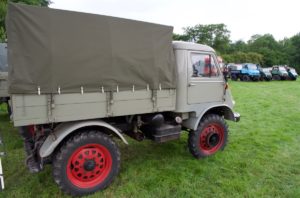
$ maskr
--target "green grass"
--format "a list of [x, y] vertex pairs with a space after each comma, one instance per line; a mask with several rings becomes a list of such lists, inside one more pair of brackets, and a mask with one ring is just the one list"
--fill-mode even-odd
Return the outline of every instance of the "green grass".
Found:
[[[90, 196], [93, 197], [204, 197], [300, 197], [300, 81], [292, 82], [263, 82], [253, 83], [231, 82], [230, 86], [236, 102], [235, 110], [242, 115], [240, 123], [228, 122], [230, 126], [229, 141], [225, 150], [211, 157], [201, 160], [194, 159], [189, 153], [187, 147], [187, 133], [179, 140], [162, 144], [145, 141], [140, 143], [130, 139], [130, 146], [125, 146], [120, 143], [122, 157], [121, 172], [108, 189]], [[22, 141], [10, 122], [2, 106], [0, 112], [0, 131], [4, 139], [7, 156], [3, 158], [4, 172], [6, 184], [5, 192], [0, 192], [0, 197], [66, 197], [57, 187], [52, 178], [50, 165], [44, 171], [35, 175], [29, 174], [24, 164], [24, 157]]]

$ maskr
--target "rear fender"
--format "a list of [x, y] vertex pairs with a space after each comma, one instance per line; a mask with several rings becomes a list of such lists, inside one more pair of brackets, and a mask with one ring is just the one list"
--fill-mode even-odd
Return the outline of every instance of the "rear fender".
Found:
[[50, 156], [56, 148], [67, 136], [76, 131], [82, 128], [89, 127], [100, 127], [106, 129], [111, 133], [120, 138], [125, 144], [129, 144], [128, 143], [124, 137], [118, 129], [107, 123], [103, 121], [99, 120], [89, 120], [91, 121], [70, 122], [63, 123], [57, 126], [54, 130], [54, 132], [49, 135], [44, 142], [41, 147], [39, 151], [39, 153], [40, 157], [44, 158]]

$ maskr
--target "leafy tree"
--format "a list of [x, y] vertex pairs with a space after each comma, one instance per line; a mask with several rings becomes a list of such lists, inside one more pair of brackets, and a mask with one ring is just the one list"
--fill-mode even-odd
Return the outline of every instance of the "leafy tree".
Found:
[[[6, 38], [5, 27], [5, 19], [7, 7], [7, 2], [9, 1], [4, 0], [0, 0], [0, 41], [3, 42], [4, 42]], [[49, 0], [10, 0], [10, 2], [19, 3], [24, 3], [30, 5], [34, 5], [46, 7], [52, 2]]]
[[265, 66], [269, 66], [281, 64], [287, 64], [286, 57], [286, 53], [283, 49], [279, 42], [277, 42], [271, 34], [266, 34], [264, 35], [253, 35], [249, 41], [248, 42], [248, 51], [255, 52], [256, 52], [263, 55], [263, 63]]
[[182, 34], [177, 34], [173, 33], [173, 40], [186, 41], [190, 40], [188, 39], [190, 38], [186, 35], [185, 34], [181, 35]]
[[224, 54], [229, 47], [230, 39], [230, 33], [225, 24], [215, 24], [203, 25], [199, 24], [192, 27], [188, 27], [184, 28], [184, 38], [188, 38], [189, 41], [192, 41], [198, 43], [205, 44], [211, 46], [219, 52]]
[[230, 54], [226, 54], [222, 56], [224, 60], [224, 62], [229, 63], [244, 63], [249, 62], [258, 64], [262, 64], [263, 62], [263, 55], [253, 52], [247, 52], [249, 53], [241, 52], [237, 52]]
[[243, 41], [241, 40], [236, 41], [235, 43], [231, 43], [230, 46], [229, 50], [228, 48], [228, 53], [232, 53], [240, 51], [241, 52], [246, 52], [248, 51], [248, 47], [247, 43], [246, 43]]
[[298, 33], [298, 34], [290, 38], [290, 39], [287, 45], [288, 52], [287, 52], [289, 56], [289, 64], [297, 68], [297, 70], [300, 74], [300, 33]]

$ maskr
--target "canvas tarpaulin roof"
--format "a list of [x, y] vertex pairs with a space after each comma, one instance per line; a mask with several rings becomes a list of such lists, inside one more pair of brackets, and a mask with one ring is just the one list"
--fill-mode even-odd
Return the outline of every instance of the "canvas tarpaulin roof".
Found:
[[105, 91], [114, 91], [118, 85], [119, 90], [131, 90], [134, 84], [135, 89], [144, 89], [149, 85], [150, 89], [167, 88], [175, 88], [176, 75], [175, 68], [175, 62], [172, 47], [172, 28], [173, 27], [119, 18], [99, 15], [52, 9], [9, 3], [6, 22], [8, 37], [9, 88], [10, 93], [36, 93], [39, 86], [42, 93], [56, 93], [59, 86], [62, 93], [79, 92], [82, 86], [85, 92], [99, 91], [103, 85]]

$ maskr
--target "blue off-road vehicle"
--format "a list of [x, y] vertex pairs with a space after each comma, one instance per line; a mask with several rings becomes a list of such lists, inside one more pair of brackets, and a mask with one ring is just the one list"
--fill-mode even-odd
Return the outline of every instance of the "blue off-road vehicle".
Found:
[[257, 65], [252, 63], [245, 63], [241, 65], [239, 64], [237, 64], [229, 65], [229, 71], [231, 79], [235, 81], [239, 79], [242, 81], [258, 81], [260, 78], [260, 73], [258, 69], [257, 70]]

